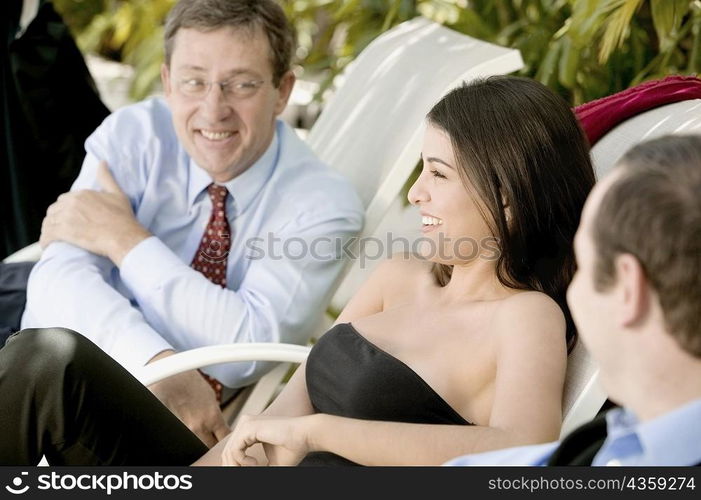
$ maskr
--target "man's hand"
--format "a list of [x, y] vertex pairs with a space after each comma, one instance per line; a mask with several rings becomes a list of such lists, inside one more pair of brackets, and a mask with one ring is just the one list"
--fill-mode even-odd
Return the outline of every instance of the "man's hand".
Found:
[[85, 190], [75, 191], [63, 194], [48, 209], [42, 224], [40, 244], [44, 249], [53, 241], [62, 241], [67, 242], [99, 255], [108, 257], [118, 266], [130, 250], [140, 242], [151, 235], [136, 219], [129, 200], [112, 176], [105, 161], [101, 161], [98, 167], [98, 179], [103, 191]]
[[[155, 396], [165, 405], [193, 432], [210, 448], [231, 431], [226, 424], [212, 388], [196, 370], [191, 370], [167, 378], [148, 387]], [[152, 362], [176, 353], [172, 351], [164, 351], [150, 360]]]

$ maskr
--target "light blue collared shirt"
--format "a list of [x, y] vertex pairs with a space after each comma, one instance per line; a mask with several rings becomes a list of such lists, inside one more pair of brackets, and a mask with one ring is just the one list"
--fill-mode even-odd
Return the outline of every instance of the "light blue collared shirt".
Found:
[[[213, 179], [190, 158], [177, 139], [165, 100], [155, 98], [122, 108], [110, 115], [86, 142], [87, 155], [80, 174], [71, 189], [100, 189], [96, 177], [98, 160], [106, 160], [117, 182], [129, 197], [138, 221], [154, 235], [135, 246], [117, 269], [110, 261], [63, 242], [49, 245], [30, 277], [22, 328], [60, 326], [76, 330], [92, 340], [131, 372], [165, 349], [180, 351], [213, 344], [241, 342], [304, 342], [310, 336], [330, 297], [330, 288], [343, 266], [338, 249], [362, 228], [363, 206], [349, 182], [317, 159], [305, 143], [285, 124], [277, 120], [274, 137], [268, 149], [249, 169], [224, 185], [229, 191], [225, 205], [233, 239], [227, 263], [227, 289], [223, 289], [190, 267], [213, 208], [206, 189]], [[253, 381], [269, 366], [265, 363], [236, 363], [209, 367], [203, 370], [234, 388]]]
[[[611, 465], [634, 466], [689, 466], [701, 463], [701, 399], [697, 399], [672, 411], [646, 422], [640, 422], [630, 410], [619, 408], [612, 409], [606, 414], [607, 428], [607, 437], [603, 445], [594, 458], [592, 464], [596, 466]], [[540, 466], [545, 465], [559, 443], [555, 442], [541, 445], [518, 447], [478, 454], [466, 455], [449, 461], [446, 465], [464, 466], [469, 465], [521, 465]]]

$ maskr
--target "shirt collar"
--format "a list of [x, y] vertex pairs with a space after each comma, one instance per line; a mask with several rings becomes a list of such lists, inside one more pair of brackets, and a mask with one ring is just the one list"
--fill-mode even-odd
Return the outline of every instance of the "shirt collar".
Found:
[[[230, 181], [223, 183], [235, 201], [237, 215], [244, 213], [255, 197], [259, 193], [274, 170], [279, 154], [278, 123], [269, 146], [260, 158], [245, 171]], [[213, 181], [207, 172], [196, 164], [194, 160], [190, 157], [189, 168], [188, 206], [192, 206], [200, 193], [210, 185]]]
[[188, 207], [192, 207], [198, 195], [212, 183], [212, 180], [208, 173], [197, 165], [191, 157], [189, 163], [189, 173], [188, 196]]
[[607, 423], [607, 436], [614, 439], [618, 437], [635, 431], [639, 421], [633, 412], [625, 408], [614, 408], [607, 412], [605, 415]]
[[701, 420], [701, 399], [697, 399], [679, 408], [647, 422], [640, 424], [638, 432], [644, 449], [647, 455], [653, 456], [658, 463], [694, 465], [701, 462], [701, 451], [697, 445], [701, 440], [701, 429], [698, 424]]
[[630, 434], [634, 434], [640, 444], [645, 459], [652, 465], [658, 464], [694, 465], [701, 462], [701, 452], [697, 445], [701, 440], [701, 428], [697, 425], [701, 418], [701, 399], [697, 399], [672, 411], [646, 422], [641, 423], [631, 410], [620, 408], [609, 411], [607, 415], [608, 440], [612, 441]]

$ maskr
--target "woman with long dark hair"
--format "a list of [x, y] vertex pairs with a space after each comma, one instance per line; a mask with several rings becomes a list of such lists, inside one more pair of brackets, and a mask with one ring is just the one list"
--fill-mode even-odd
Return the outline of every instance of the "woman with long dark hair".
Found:
[[[568, 350], [576, 336], [564, 295], [575, 270], [572, 244], [584, 202], [595, 181], [585, 137], [567, 104], [538, 82], [516, 77], [494, 77], [466, 84], [445, 96], [428, 114], [422, 153], [423, 168], [407, 197], [422, 212], [423, 236], [420, 259], [400, 255], [381, 265], [346, 307], [333, 328], [319, 340], [306, 362], [263, 415], [243, 417], [230, 437], [216, 448], [223, 449], [223, 462], [243, 465], [259, 463], [245, 452], [254, 443], [262, 443], [270, 463], [319, 465], [356, 463], [370, 465], [440, 464], [452, 456], [557, 439], [561, 422], [561, 402]], [[207, 458], [219, 459], [219, 450], [213, 450]]]

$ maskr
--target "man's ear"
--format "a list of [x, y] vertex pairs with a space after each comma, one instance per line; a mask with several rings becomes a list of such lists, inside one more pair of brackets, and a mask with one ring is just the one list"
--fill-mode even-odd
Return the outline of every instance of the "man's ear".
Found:
[[638, 259], [630, 254], [622, 254], [617, 257], [615, 262], [617, 297], [619, 307], [618, 320], [621, 326], [630, 327], [643, 320], [648, 314], [650, 307], [650, 284]]
[[278, 89], [278, 96], [275, 108], [275, 114], [278, 115], [283, 112], [289, 99], [296, 80], [294, 73], [290, 70], [285, 73], [282, 77]]
[[169, 68], [164, 62], [161, 66], [161, 72], [160, 70], [162, 84], [165, 96], [168, 97], [172, 92], [170, 75]]

